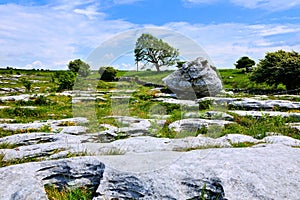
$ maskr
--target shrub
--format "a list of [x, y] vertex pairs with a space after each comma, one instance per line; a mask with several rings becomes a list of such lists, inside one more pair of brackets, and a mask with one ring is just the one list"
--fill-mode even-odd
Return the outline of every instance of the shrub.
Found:
[[37, 117], [41, 115], [42, 114], [41, 110], [32, 109], [26, 108], [17, 107], [13, 108], [7, 108], [3, 109], [3, 112], [7, 114], [8, 116], [12, 116], [15, 117], [13, 116], [24, 117]]
[[110, 83], [104, 82], [106, 81], [99, 80], [97, 84], [97, 89], [110, 89], [114, 87], [114, 85]]
[[118, 71], [112, 67], [108, 66], [103, 66], [102, 68], [101, 66], [98, 72], [100, 75], [100, 80], [108, 81], [112, 81], [116, 80], [116, 76]]
[[269, 85], [273, 85], [277, 86], [281, 84], [285, 86], [287, 90], [292, 90], [300, 87], [300, 54], [294, 51], [290, 52], [282, 51], [284, 50], [280, 50], [276, 52], [267, 52], [265, 58], [260, 60], [257, 67], [253, 72], [250, 80], [254, 81], [257, 83], [261, 83], [265, 82]]
[[34, 104], [37, 105], [49, 105], [50, 103], [51, 102], [47, 99], [48, 98], [42, 95], [38, 96], [34, 101]]
[[30, 92], [32, 84], [27, 78], [22, 78], [21, 81], [23, 85], [26, 89], [27, 92]]
[[56, 78], [57, 76], [58, 91], [67, 90], [72, 90], [73, 87], [76, 79], [76, 75], [72, 72], [71, 71], [67, 72], [57, 72], [55, 76]]
[[73, 73], [77, 73], [81, 76], [83, 77], [87, 77], [90, 73], [91, 72], [90, 70], [90, 66], [86, 63], [80, 60], [81, 59], [75, 59], [77, 60], [71, 61], [69, 62], [68, 66], [69, 70], [73, 72]]

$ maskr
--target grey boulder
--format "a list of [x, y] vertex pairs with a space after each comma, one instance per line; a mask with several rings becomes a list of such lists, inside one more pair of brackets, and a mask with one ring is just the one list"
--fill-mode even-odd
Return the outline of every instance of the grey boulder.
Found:
[[207, 60], [199, 56], [196, 60], [184, 63], [182, 67], [163, 79], [163, 82], [174, 92], [175, 92], [178, 97], [190, 98], [193, 96], [214, 96], [220, 93], [223, 88], [221, 80], [218, 75], [215, 69], [209, 64]]

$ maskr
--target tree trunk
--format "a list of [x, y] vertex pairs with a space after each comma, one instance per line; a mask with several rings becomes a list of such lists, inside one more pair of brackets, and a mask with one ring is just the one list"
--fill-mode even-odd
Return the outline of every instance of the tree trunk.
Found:
[[157, 71], [159, 72], [160, 70], [160, 65], [158, 63], [154, 63], [155, 66]]

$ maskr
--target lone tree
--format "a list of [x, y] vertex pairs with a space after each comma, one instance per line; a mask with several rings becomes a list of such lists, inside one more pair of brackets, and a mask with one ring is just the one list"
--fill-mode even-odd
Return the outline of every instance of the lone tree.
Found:
[[69, 70], [77, 74], [77, 72], [80, 76], [84, 77], [86, 77], [90, 74], [91, 70], [90, 72], [90, 66], [86, 63], [79, 59], [75, 59], [77, 60], [71, 61], [69, 62], [68, 66]]
[[245, 67], [246, 71], [247, 72], [251, 71], [251, 70], [254, 65], [255, 65], [255, 61], [246, 56], [244, 56], [242, 57], [236, 61], [235, 65], [237, 69], [244, 69]]
[[135, 54], [135, 59], [136, 63], [143, 62], [146, 66], [148, 63], [152, 63], [155, 67], [158, 72], [162, 66], [170, 66], [174, 64], [175, 64], [178, 59], [179, 53], [178, 49], [176, 49], [172, 47], [161, 39], [159, 39], [149, 34], [144, 33], [137, 39], [134, 52]]
[[269, 85], [278, 86], [280, 83], [286, 86], [286, 89], [289, 90], [295, 89], [300, 87], [300, 54], [294, 51], [290, 52], [282, 51], [284, 50], [280, 50], [276, 52], [270, 52], [266, 53], [265, 58], [260, 60], [256, 68], [249, 79], [258, 83], [262, 83], [264, 82]]

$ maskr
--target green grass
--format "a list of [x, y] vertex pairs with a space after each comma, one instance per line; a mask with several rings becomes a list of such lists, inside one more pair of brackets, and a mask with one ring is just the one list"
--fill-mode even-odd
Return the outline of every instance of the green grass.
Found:
[[61, 190], [56, 187], [53, 185], [46, 185], [45, 188], [45, 190], [49, 200], [91, 200], [93, 197], [93, 190], [89, 188], [84, 187], [72, 189], [69, 189], [65, 188]]
[[168, 70], [159, 72], [155, 71], [119, 71], [117, 74], [118, 77], [137, 77], [142, 81], [149, 82], [157, 84], [163, 84], [162, 79], [167, 76], [173, 72], [172, 70]]
[[[51, 95], [47, 97], [37, 97], [36, 99], [26, 102], [27, 101], [5, 102], [0, 102], [0, 105], [5, 106], [11, 106], [4, 109], [0, 109], [0, 118], [9, 118], [16, 119], [16, 123], [25, 123], [32, 122], [38, 120], [56, 119], [69, 118], [73, 116], [72, 111], [72, 107], [71, 98], [66, 96], [61, 96]], [[32, 109], [30, 108], [25, 108], [21, 106], [32, 106], [37, 107]]]
[[233, 121], [237, 122], [233, 124], [229, 124], [225, 125], [225, 129], [223, 129], [221, 136], [228, 134], [240, 134], [249, 135], [257, 139], [261, 139], [267, 136], [267, 133], [276, 133], [291, 137], [296, 139], [300, 139], [300, 131], [296, 129], [292, 128], [285, 124], [289, 122], [290, 118], [282, 118], [281, 116], [271, 117], [266, 115], [261, 118], [257, 119], [255, 119], [249, 116], [245, 116], [245, 117], [235, 115], [235, 120]]
[[41, 161], [41, 159], [33, 157], [28, 158], [16, 159], [5, 161], [3, 160], [5, 155], [4, 154], [0, 154], [0, 167], [4, 167], [12, 165], [20, 164], [30, 162], [34, 162]]
[[248, 142], [239, 142], [237, 143], [230, 143], [232, 147], [236, 148], [240, 148], [251, 147], [257, 144], [258, 143]]
[[[12, 165], [21, 164], [31, 162], [37, 162], [42, 161], [49, 160], [49, 157], [45, 156], [46, 157], [28, 157], [16, 159], [8, 160], [4, 160], [5, 154], [1, 154], [0, 152], [0, 167], [4, 167]], [[91, 156], [91, 154], [86, 153], [88, 152], [84, 152], [70, 153], [69, 151], [69, 153], [62, 157], [57, 158], [57, 159], [68, 158], [83, 156]], [[53, 151], [49, 152], [48, 151], [48, 156], [50, 156], [56, 154], [65, 150], [65, 149], [61, 148], [63, 149], [54, 149]], [[55, 160], [56, 158], [52, 159], [50, 160]], [[11, 147], [10, 145], [9, 147]]]
[[13, 148], [18, 147], [18, 145], [17, 144], [13, 144], [8, 142], [5, 142], [0, 144], [0, 149], [15, 149]]
[[116, 148], [112, 148], [108, 150], [107, 151], [102, 153], [101, 155], [124, 155], [126, 152], [120, 149]]
[[200, 145], [193, 147], [189, 147], [183, 148], [179, 147], [175, 149], [173, 149], [174, 151], [185, 152], [196, 150], [210, 149], [213, 148], [221, 148], [221, 146], [216, 144], [217, 145]]
[[243, 70], [233, 69], [221, 69], [217, 70], [219, 71], [223, 85], [225, 89], [240, 88], [248, 89], [252, 88], [265, 89], [270, 89], [273, 87], [268, 86], [265, 84], [256, 84], [250, 81], [249, 77], [250, 75], [250, 73], [244, 73]]

